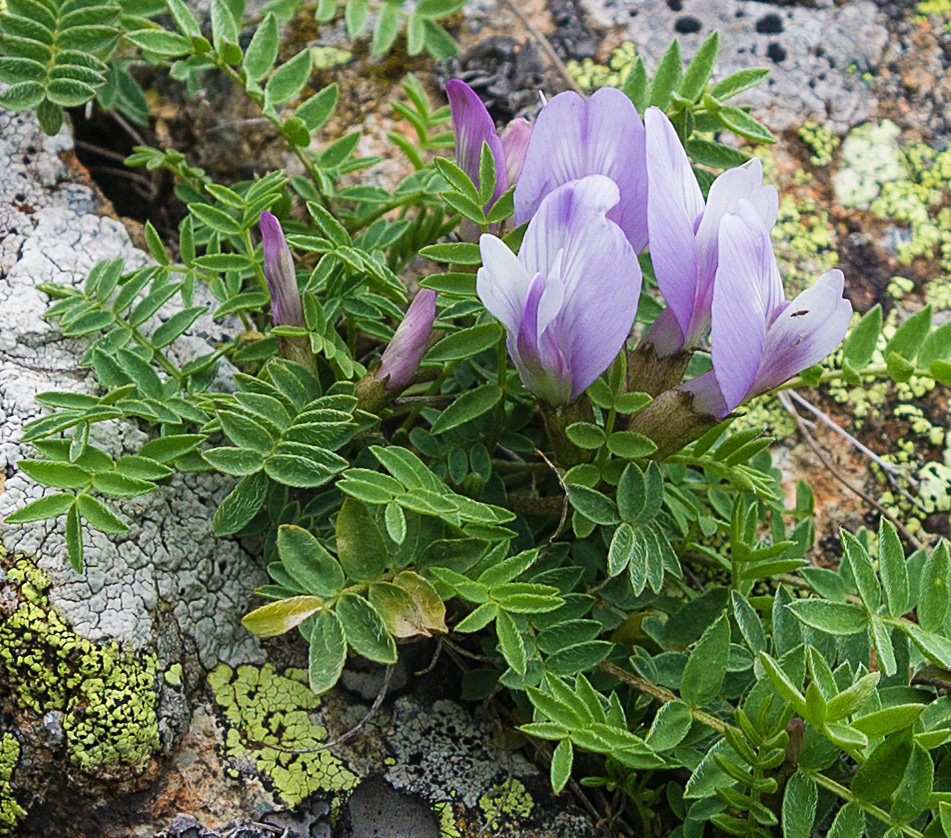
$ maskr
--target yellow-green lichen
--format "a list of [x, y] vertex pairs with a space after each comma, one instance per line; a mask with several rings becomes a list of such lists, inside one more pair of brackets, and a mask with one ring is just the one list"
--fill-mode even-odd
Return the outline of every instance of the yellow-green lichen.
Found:
[[811, 120], [804, 123], [797, 133], [800, 138], [812, 152], [810, 163], [817, 167], [825, 167], [831, 163], [835, 149], [839, 146], [839, 138], [832, 134], [831, 129], [824, 125]]
[[931, 462], [922, 467], [919, 473], [919, 483], [918, 496], [924, 512], [928, 514], [936, 512], [951, 512], [951, 467], [943, 463]]
[[530, 794], [521, 781], [513, 777], [495, 786], [479, 799], [478, 804], [484, 815], [488, 828], [494, 831], [500, 829], [502, 824], [526, 818], [530, 815], [534, 804]]
[[348, 63], [353, 57], [350, 51], [340, 49], [330, 46], [315, 46], [311, 48], [311, 53], [314, 67], [319, 70], [330, 69], [337, 66]]
[[0, 835], [11, 834], [17, 823], [25, 816], [26, 812], [16, 801], [10, 781], [19, 758], [20, 748], [18, 741], [12, 734], [5, 734], [0, 737]]
[[[327, 730], [311, 719], [321, 700], [308, 688], [306, 671], [290, 668], [280, 675], [270, 664], [262, 667], [246, 665], [235, 670], [222, 664], [209, 673], [208, 680], [226, 721], [225, 749], [236, 765], [250, 760], [258, 773], [270, 779], [282, 800], [293, 807], [318, 790], [332, 794], [334, 804], [339, 805], [360, 780], [328, 749], [312, 753], [284, 753], [318, 748], [327, 736]], [[269, 744], [281, 747], [282, 752], [265, 746]]]
[[842, 166], [833, 179], [837, 199], [842, 206], [867, 209], [879, 195], [884, 184], [904, 178], [906, 173], [903, 157], [898, 146], [900, 131], [897, 125], [888, 120], [878, 123], [865, 123], [852, 130], [842, 144], [841, 153]]
[[808, 287], [822, 274], [838, 265], [838, 255], [835, 249], [835, 236], [827, 211], [819, 209], [815, 201], [809, 197], [798, 199], [791, 195], [785, 195], [780, 201], [776, 224], [773, 229], [772, 236], [777, 258], [788, 296], [794, 295]]
[[433, 805], [433, 810], [437, 817], [439, 822], [440, 838], [461, 838], [462, 835], [456, 822], [452, 804], [450, 801], [440, 801]]
[[45, 593], [50, 583], [46, 575], [27, 559], [16, 558], [7, 569], [7, 584], [15, 586], [19, 595], [18, 608], [0, 622], [0, 675], [10, 687], [12, 708], [42, 715], [50, 711], [62, 711], [66, 754], [71, 763], [94, 775], [100, 767], [130, 766], [134, 772], [143, 769], [160, 745], [156, 711], [155, 662], [153, 657], [122, 652], [116, 644], [97, 644], [76, 635], [52, 606]]
[[599, 64], [587, 57], [580, 62], [573, 59], [567, 62], [566, 67], [569, 73], [573, 77], [580, 87], [586, 90], [594, 90], [601, 87], [619, 87], [636, 56], [636, 46], [630, 42], [625, 42], [613, 51], [606, 65]]

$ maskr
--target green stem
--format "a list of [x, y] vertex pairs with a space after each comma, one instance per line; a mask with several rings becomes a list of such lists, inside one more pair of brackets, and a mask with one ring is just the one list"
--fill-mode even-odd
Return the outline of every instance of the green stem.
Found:
[[862, 801], [853, 794], [851, 790], [819, 772], [814, 770], [800, 768], [801, 771], [812, 779], [819, 785], [835, 794], [846, 802], [854, 804], [891, 828], [895, 828], [911, 838], [923, 838], [923, 834], [915, 829], [892, 818], [889, 813], [877, 806]]
[[[677, 695], [661, 687], [639, 678], [610, 662], [603, 662], [599, 665], [599, 669], [633, 687], [639, 691], [665, 704], [679, 699]], [[693, 718], [722, 735], [733, 726], [701, 710], [694, 708], [689, 708]], [[740, 736], [744, 734], [737, 728], [733, 728]]]

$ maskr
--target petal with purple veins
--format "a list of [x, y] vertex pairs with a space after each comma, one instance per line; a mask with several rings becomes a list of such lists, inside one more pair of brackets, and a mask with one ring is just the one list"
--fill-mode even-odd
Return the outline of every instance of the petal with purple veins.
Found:
[[446, 83], [446, 92], [449, 100], [456, 151], [457, 163], [478, 188], [481, 153], [484, 142], [488, 143], [495, 162], [496, 183], [490, 205], [506, 190], [505, 159], [503, 149], [493, 121], [481, 99], [469, 85], [459, 79], [452, 79]]

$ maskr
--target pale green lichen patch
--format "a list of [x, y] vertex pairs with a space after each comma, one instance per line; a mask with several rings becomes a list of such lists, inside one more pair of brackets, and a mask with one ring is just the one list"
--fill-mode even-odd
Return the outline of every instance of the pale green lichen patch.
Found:
[[19, 759], [20, 751], [19, 743], [12, 734], [5, 734], [0, 737], [0, 835], [11, 834], [15, 826], [26, 814], [25, 810], [20, 806], [15, 798], [11, 784], [13, 773]]
[[827, 167], [832, 161], [834, 152], [840, 143], [839, 138], [834, 135], [829, 127], [811, 120], [804, 123], [797, 133], [800, 138], [811, 151], [810, 163], [817, 167]]
[[[359, 777], [348, 769], [340, 759], [327, 750], [310, 753], [288, 753], [284, 751], [304, 751], [318, 747], [327, 739], [327, 730], [312, 719], [321, 701], [308, 687], [306, 671], [291, 668], [280, 674], [271, 666], [242, 666], [235, 670], [222, 664], [209, 673], [208, 681], [226, 722], [225, 750], [235, 766], [253, 764], [255, 772], [270, 780], [281, 799], [289, 806], [296, 805], [315, 792], [324, 791], [331, 795], [336, 808], [359, 782]], [[277, 745], [281, 751], [266, 746]]]
[[626, 73], [636, 57], [636, 46], [631, 42], [624, 42], [612, 52], [606, 65], [599, 64], [589, 58], [585, 58], [580, 62], [573, 59], [567, 62], [566, 69], [582, 89], [589, 91], [605, 86], [619, 87], [623, 80]]
[[898, 145], [900, 129], [888, 119], [880, 123], [865, 123], [852, 130], [841, 145], [841, 168], [833, 178], [836, 198], [842, 206], [866, 210], [882, 191], [883, 184], [904, 178], [906, 174], [904, 160]]
[[771, 235], [788, 297], [794, 295], [812, 285], [819, 276], [838, 265], [835, 236], [828, 212], [819, 208], [814, 199], [807, 196], [802, 198], [786, 195], [780, 201], [776, 224]]
[[10, 710], [41, 715], [51, 711], [62, 711], [65, 750], [70, 763], [95, 776], [102, 769], [127, 766], [137, 773], [145, 768], [160, 744], [156, 711], [155, 662], [153, 657], [122, 652], [116, 644], [97, 644], [78, 636], [51, 605], [45, 592], [51, 583], [44, 573], [27, 559], [17, 558], [6, 568], [8, 585], [16, 586], [19, 601], [14, 611], [0, 621], [0, 676], [10, 686]]
[[522, 782], [513, 777], [497, 785], [480, 798], [478, 805], [484, 815], [487, 827], [494, 831], [500, 829], [502, 824], [517, 822], [528, 817], [531, 813], [534, 803], [530, 794]]

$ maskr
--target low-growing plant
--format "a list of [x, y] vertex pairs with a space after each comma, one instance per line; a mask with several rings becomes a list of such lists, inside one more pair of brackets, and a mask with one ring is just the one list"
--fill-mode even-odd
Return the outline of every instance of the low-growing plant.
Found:
[[[416, 135], [391, 134], [410, 171], [391, 191], [358, 180], [379, 158], [357, 158], [358, 129], [320, 147], [314, 138], [332, 117], [339, 93], [333, 83], [297, 102], [314, 69], [308, 48], [275, 67], [280, 23], [301, 10], [296, 0], [270, 2], [249, 41], [242, 37], [242, 6], [213, 0], [208, 32], [182, 2], [90, 6], [77, 0], [9, 0], [0, 21], [0, 106], [36, 109], [44, 130], [58, 130], [64, 109], [92, 101], [126, 111], [137, 89], [128, 62], [144, 58], [195, 90], [205, 73], [220, 72], [255, 103], [304, 168], [300, 177], [274, 171], [244, 182], [219, 184], [174, 149], [138, 148], [127, 165], [168, 170], [186, 208], [172, 262], [156, 229], [144, 227], [153, 263], [128, 272], [121, 259], [99, 263], [81, 287], [43, 286], [64, 336], [87, 339], [82, 362], [95, 372], [99, 393], [40, 393], [46, 412], [23, 429], [38, 454], [16, 468], [53, 491], [7, 517], [8, 525], [64, 518], [70, 561], [82, 573], [85, 529], [120, 534], [131, 528], [109, 500], [146, 495], [178, 473], [217, 471], [232, 487], [213, 518], [217, 536], [259, 539], [270, 579], [244, 626], [264, 638], [297, 629], [309, 645], [311, 686], [318, 694], [334, 687], [351, 653], [391, 666], [405, 638], [451, 636], [486, 662], [463, 677], [462, 697], [480, 701], [504, 689], [520, 735], [534, 739], [559, 792], [574, 774], [607, 808], [618, 833], [697, 837], [707, 826], [733, 835], [951, 836], [951, 750], [949, 553], [946, 542], [908, 554], [892, 524], [842, 537], [837, 570], [812, 566], [814, 498], [804, 482], [789, 510], [762, 429], [731, 429], [739, 404], [773, 389], [925, 376], [951, 382], [949, 324], [933, 328], [930, 308], [909, 317], [877, 355], [882, 313], [877, 306], [853, 324], [841, 352], [819, 366], [844, 335], [851, 313], [835, 270], [787, 303], [768, 241], [777, 197], [747, 153], [717, 139], [726, 130], [749, 142], [772, 142], [769, 131], [728, 100], [763, 80], [766, 71], [749, 70], [712, 82], [719, 41], [711, 35], [685, 69], [675, 40], [651, 79], [638, 57], [617, 91], [555, 97], [533, 126], [519, 122], [499, 136], [471, 88], [450, 82], [456, 161], [435, 154], [452, 144], [449, 116], [410, 75], [394, 108]], [[459, 0], [424, 0], [405, 12], [399, 2], [373, 6], [372, 51], [388, 50], [406, 17], [406, 50], [446, 56], [453, 44], [437, 21], [461, 7]], [[231, 338], [181, 366], [171, 349], [203, 317], [226, 327]], [[115, 458], [96, 443], [98, 428], [132, 422], [152, 437], [136, 453]], [[342, 7], [351, 38], [369, 26], [367, 2], [320, 0], [315, 16], [325, 23]], [[408, 316], [405, 271], [427, 259], [447, 269], [426, 273]]]

